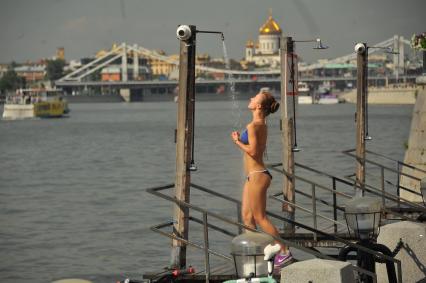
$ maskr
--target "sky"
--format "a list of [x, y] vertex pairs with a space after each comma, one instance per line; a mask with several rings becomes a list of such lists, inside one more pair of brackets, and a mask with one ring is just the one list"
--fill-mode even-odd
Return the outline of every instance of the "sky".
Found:
[[[224, 32], [226, 46], [230, 57], [238, 60], [244, 57], [245, 44], [248, 39], [257, 40], [259, 27], [265, 22], [271, 8], [273, 17], [281, 27], [284, 35], [291, 36], [296, 40], [313, 39], [319, 37], [331, 48], [324, 51], [312, 50], [310, 43], [296, 43], [296, 51], [307, 63], [322, 58], [334, 58], [351, 53], [356, 42], [366, 42], [370, 45], [383, 41], [397, 34], [409, 39], [413, 34], [426, 31], [426, 0], [0, 0], [0, 63], [31, 61], [54, 56], [57, 47], [64, 47], [66, 60], [93, 56], [99, 49], [109, 49], [114, 42], [119, 43], [137, 44], [150, 49], [162, 49], [168, 54], [179, 53], [179, 43], [175, 36], [177, 25], [182, 24], [193, 24], [200, 30], [216, 30]], [[197, 53], [208, 53], [214, 57], [223, 57], [222, 44], [218, 35], [199, 34], [197, 38]]]

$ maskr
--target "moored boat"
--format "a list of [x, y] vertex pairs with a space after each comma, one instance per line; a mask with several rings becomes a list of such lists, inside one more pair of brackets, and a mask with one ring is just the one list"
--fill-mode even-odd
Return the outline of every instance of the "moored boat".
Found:
[[324, 95], [323, 97], [322, 95], [318, 101], [318, 104], [338, 104], [339, 102], [338, 98], [334, 95]]
[[7, 97], [2, 117], [6, 119], [14, 120], [18, 119], [39, 118], [50, 118], [61, 117], [69, 112], [68, 103], [63, 97], [61, 91], [57, 89], [48, 90], [46, 89], [18, 89], [14, 95]]
[[310, 89], [307, 83], [305, 82], [298, 82], [298, 103], [301, 104], [313, 104], [313, 99], [311, 95], [310, 94]]

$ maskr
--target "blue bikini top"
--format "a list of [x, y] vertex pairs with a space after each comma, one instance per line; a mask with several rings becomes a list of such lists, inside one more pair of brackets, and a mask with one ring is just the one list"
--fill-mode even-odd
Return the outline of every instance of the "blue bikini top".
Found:
[[249, 143], [248, 137], [248, 133], [247, 129], [243, 131], [240, 136], [240, 140], [243, 144], [248, 145]]

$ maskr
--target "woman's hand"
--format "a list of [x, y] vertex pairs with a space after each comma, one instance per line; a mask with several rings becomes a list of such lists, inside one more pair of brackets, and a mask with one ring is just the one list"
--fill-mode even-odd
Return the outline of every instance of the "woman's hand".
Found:
[[234, 131], [231, 133], [231, 137], [234, 143], [235, 143], [239, 140], [240, 136], [240, 133], [238, 131]]

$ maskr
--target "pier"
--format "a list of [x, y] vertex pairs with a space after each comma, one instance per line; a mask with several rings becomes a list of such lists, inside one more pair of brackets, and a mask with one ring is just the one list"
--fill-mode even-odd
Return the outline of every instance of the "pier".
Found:
[[[422, 223], [426, 210], [424, 202], [408, 200], [404, 195], [404, 191], [421, 196], [420, 192], [412, 188], [392, 183], [390, 179], [410, 178], [420, 187], [420, 177], [405, 172], [403, 168], [408, 168], [425, 173], [422, 169], [366, 149], [366, 141], [371, 140], [368, 131], [367, 82], [366, 62], [368, 58], [364, 48], [357, 51], [358, 72], [357, 79], [356, 148], [341, 151], [343, 155], [356, 165], [356, 172], [341, 177], [295, 161], [298, 150], [296, 132], [296, 112], [295, 101], [290, 95], [295, 80], [290, 59], [294, 51], [291, 38], [284, 38], [281, 51], [283, 66], [280, 80], [282, 109], [281, 110], [282, 152], [283, 162], [266, 165], [269, 169], [281, 174], [283, 178], [282, 192], [269, 195], [269, 200], [279, 203], [284, 209], [280, 212], [266, 211], [268, 217], [282, 223], [283, 228], [279, 238], [273, 238], [295, 250], [320, 259], [335, 261], [357, 261], [357, 265], [351, 264], [347, 265], [361, 282], [377, 282], [387, 276], [390, 282], [401, 283], [412, 275], [403, 273], [403, 269], [408, 265], [396, 257], [405, 243], [401, 240], [396, 246], [388, 247], [376, 242], [379, 226], [407, 221], [407, 223]], [[193, 35], [181, 40], [180, 70], [177, 131], [176, 138], [176, 178], [175, 183], [149, 188], [148, 192], [174, 205], [174, 219], [151, 227], [151, 230], [173, 240], [171, 251], [171, 269], [163, 272], [145, 272], [144, 279], [154, 283], [163, 280], [173, 280], [177, 282], [221, 282], [238, 278], [234, 265], [233, 255], [213, 250], [210, 245], [210, 235], [214, 232], [232, 238], [240, 234], [243, 230], [264, 233], [244, 225], [241, 218], [241, 201], [191, 181], [191, 171], [197, 170], [193, 163], [194, 136], [195, 90], [194, 63], [196, 27], [190, 26]], [[353, 213], [351, 205], [362, 199], [373, 201], [381, 206], [379, 210], [362, 210], [361, 214], [371, 214], [375, 226], [368, 237], [348, 220], [349, 214]], [[211, 211], [192, 203], [196, 197], [210, 198], [215, 197], [235, 207], [235, 215], [223, 215], [217, 211]], [[204, 253], [204, 270], [195, 272], [187, 266], [186, 255], [188, 246], [198, 249]], [[188, 239], [190, 223], [200, 225], [201, 242]], [[379, 278], [375, 271], [375, 263], [386, 263], [387, 274]], [[373, 167], [381, 173], [373, 181], [365, 173]], [[220, 264], [213, 264], [212, 256], [222, 259]], [[396, 170], [382, 160], [398, 164]], [[306, 215], [310, 221], [300, 221], [300, 215]], [[313, 175], [321, 177], [323, 181], [314, 181]], [[274, 274], [275, 279], [280, 281], [280, 274]], [[348, 253], [356, 251], [356, 257]], [[408, 237], [403, 241], [411, 241]]]

